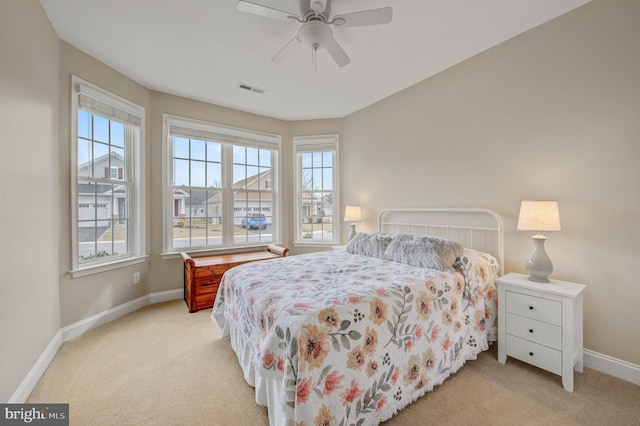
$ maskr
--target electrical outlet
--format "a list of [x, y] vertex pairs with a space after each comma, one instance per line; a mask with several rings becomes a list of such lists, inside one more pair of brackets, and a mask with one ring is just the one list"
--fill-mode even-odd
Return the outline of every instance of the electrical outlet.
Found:
[[140, 272], [135, 272], [133, 275], [133, 284], [137, 284], [140, 283]]

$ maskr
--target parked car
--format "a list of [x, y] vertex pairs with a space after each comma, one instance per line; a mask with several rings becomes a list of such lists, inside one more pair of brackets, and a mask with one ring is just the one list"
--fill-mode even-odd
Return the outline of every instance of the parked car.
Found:
[[254, 229], [266, 229], [267, 223], [265, 216], [262, 214], [253, 214], [247, 217], [243, 217], [241, 220], [241, 224], [243, 228]]

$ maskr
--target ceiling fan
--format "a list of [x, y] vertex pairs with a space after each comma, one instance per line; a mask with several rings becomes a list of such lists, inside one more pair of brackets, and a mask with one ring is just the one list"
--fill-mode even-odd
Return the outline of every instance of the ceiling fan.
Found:
[[391, 23], [392, 15], [392, 7], [386, 7], [342, 14], [331, 17], [331, 5], [330, 0], [300, 0], [299, 14], [277, 9], [249, 1], [241, 0], [237, 4], [238, 10], [263, 16], [302, 24], [297, 33], [271, 60], [275, 62], [285, 49], [295, 41], [303, 42], [312, 48], [312, 64], [316, 66], [316, 51], [324, 47], [339, 67], [343, 67], [352, 61], [334, 37], [331, 27], [342, 28]]

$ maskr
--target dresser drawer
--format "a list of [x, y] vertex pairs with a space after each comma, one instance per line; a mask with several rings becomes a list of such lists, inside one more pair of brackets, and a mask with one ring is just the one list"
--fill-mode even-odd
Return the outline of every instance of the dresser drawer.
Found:
[[506, 291], [506, 311], [517, 315], [557, 325], [562, 325], [562, 306], [560, 302], [511, 291]]
[[506, 354], [525, 362], [556, 374], [562, 374], [562, 352], [533, 342], [510, 335], [506, 335]]
[[555, 325], [508, 313], [507, 315], [506, 332], [511, 335], [558, 350], [562, 350], [562, 330], [560, 326]]

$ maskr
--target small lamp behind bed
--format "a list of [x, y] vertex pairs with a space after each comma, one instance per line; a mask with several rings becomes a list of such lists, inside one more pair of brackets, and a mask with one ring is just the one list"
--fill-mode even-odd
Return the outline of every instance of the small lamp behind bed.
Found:
[[351, 233], [349, 237], [349, 240], [353, 238], [356, 234], [356, 222], [362, 221], [362, 214], [360, 206], [351, 205], [347, 205], [345, 209], [344, 222], [351, 222]]
[[529, 280], [540, 282], [549, 282], [548, 276], [552, 273], [553, 269], [552, 263], [545, 250], [544, 245], [546, 237], [539, 232], [544, 231], [561, 231], [558, 205], [558, 201], [530, 201], [524, 200], [521, 204], [517, 227], [518, 231], [533, 231], [538, 232], [532, 237], [534, 244], [534, 248], [526, 263], [526, 270], [530, 273]]

